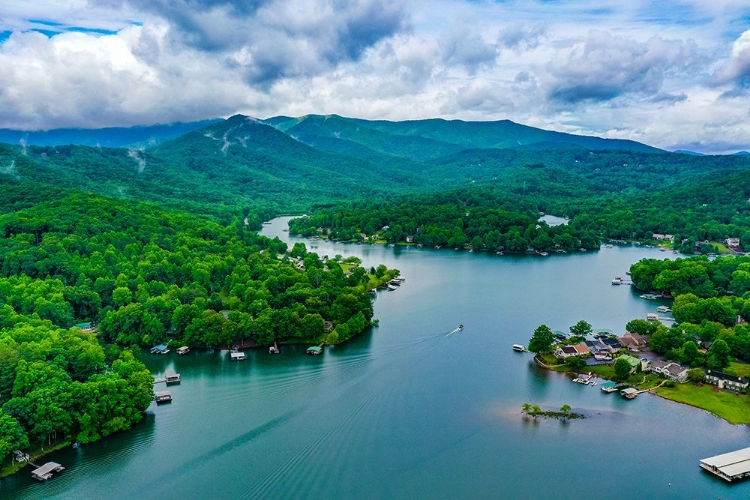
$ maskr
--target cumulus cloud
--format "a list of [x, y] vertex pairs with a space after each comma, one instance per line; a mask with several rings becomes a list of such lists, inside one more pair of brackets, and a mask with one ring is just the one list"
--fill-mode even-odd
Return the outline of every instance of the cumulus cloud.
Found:
[[[410, 119], [436, 117], [482, 120], [508, 119], [548, 129], [638, 140], [664, 148], [693, 141], [750, 142], [750, 127], [741, 126], [750, 105], [750, 18], [745, 0], [710, 2], [679, 0], [687, 9], [642, 0], [602, 8], [591, 0], [551, 2], [498, 2], [490, 0], [121, 0], [40, 0], [32, 2], [0, 2], [0, 127], [27, 129], [118, 126], [192, 120], [243, 113], [260, 117], [330, 113], [380, 119]], [[47, 35], [33, 31], [48, 25]]]
[[750, 87], [750, 29], [741, 34], [741, 36], [733, 43], [730, 56], [724, 67], [715, 75], [714, 82], [720, 85], [730, 83], [738, 86], [743, 89]]
[[403, 29], [407, 23], [405, 9], [395, 0], [108, 0], [91, 0], [98, 4], [121, 8], [128, 8], [160, 18], [169, 27], [167, 35], [172, 46], [184, 45], [201, 53], [213, 53], [232, 68], [242, 67], [248, 83], [272, 83], [284, 77], [308, 76], [328, 70], [338, 62], [358, 59], [364, 50], [381, 40]]
[[562, 104], [574, 104], [583, 101], [609, 101], [626, 94], [637, 94], [652, 96], [659, 94], [667, 74], [676, 75], [684, 73], [703, 62], [693, 42], [669, 41], [655, 36], [643, 43], [601, 31], [591, 31], [585, 40], [577, 45], [564, 56], [551, 61], [546, 67], [554, 79], [549, 86], [549, 98]]

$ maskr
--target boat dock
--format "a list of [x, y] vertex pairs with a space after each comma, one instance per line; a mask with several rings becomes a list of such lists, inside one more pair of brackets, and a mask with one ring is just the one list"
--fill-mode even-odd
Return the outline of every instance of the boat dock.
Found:
[[750, 476], [750, 448], [746, 448], [731, 452], [700, 460], [699, 464], [701, 468], [730, 482]]
[[66, 468], [57, 463], [53, 462], [49, 462], [31, 472], [32, 477], [40, 481], [45, 481], [51, 478], [56, 473], [63, 471]]
[[157, 391], [155, 392], [155, 396], [154, 398], [157, 404], [168, 403], [172, 401], [172, 395], [170, 391]]
[[149, 351], [153, 354], [166, 354], [170, 352], [168, 346], [163, 344], [160, 344], [155, 346]]
[[320, 344], [322, 345], [309, 347], [306, 352], [310, 355], [314, 355], [316, 356], [322, 354], [323, 350], [323, 344]]
[[233, 361], [242, 361], [247, 359], [247, 355], [243, 352], [239, 351], [234, 352], [234, 351], [230, 353], [230, 360]]
[[187, 354], [190, 350], [188, 346], [184, 346], [180, 347], [176, 350], [177, 354], [182, 355]]
[[167, 385], [179, 384], [181, 382], [181, 378], [179, 373], [169, 372], [167, 372], [165, 376], [165, 381]]

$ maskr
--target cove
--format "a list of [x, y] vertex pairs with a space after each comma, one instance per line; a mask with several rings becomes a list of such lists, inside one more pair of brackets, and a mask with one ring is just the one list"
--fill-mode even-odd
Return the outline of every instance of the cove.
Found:
[[[544, 257], [512, 256], [374, 245], [355, 245], [291, 238], [284, 230], [288, 218], [278, 218], [262, 231], [290, 242], [304, 241], [308, 249], [330, 257], [356, 255], [369, 267], [381, 263], [400, 269], [406, 280], [396, 291], [380, 291], [374, 299], [379, 326], [343, 345], [327, 348], [322, 356], [306, 356], [306, 346], [281, 346], [281, 355], [269, 355], [264, 348], [250, 353], [247, 362], [230, 362], [226, 352], [193, 351], [186, 355], [151, 356], [145, 349], [142, 358], [157, 377], [170, 369], [181, 374], [183, 383], [171, 387], [174, 403], [151, 407], [145, 420], [134, 429], [76, 449], [69, 448], [44, 458], [65, 465], [65, 472], [44, 483], [33, 482], [27, 470], [0, 482], [0, 498], [124, 499], [143, 498], [378, 498], [593, 498], [749, 498], [750, 482], [730, 485], [699, 470], [699, 459], [750, 446], [749, 427], [731, 425], [705, 412], [644, 393], [632, 402], [571, 381], [569, 376], [537, 369], [530, 354], [511, 351], [512, 343], [525, 343], [539, 324], [562, 330], [584, 318], [595, 327], [622, 332], [627, 321], [652, 313], [661, 302], [641, 300], [630, 286], [612, 286], [610, 280], [642, 257], [672, 258], [659, 250], [620, 245], [591, 252]], [[535, 422], [521, 418], [522, 404], [528, 402], [553, 410], [565, 404], [588, 418], [566, 422], [550, 419]], [[460, 323], [466, 328], [449, 336]]]

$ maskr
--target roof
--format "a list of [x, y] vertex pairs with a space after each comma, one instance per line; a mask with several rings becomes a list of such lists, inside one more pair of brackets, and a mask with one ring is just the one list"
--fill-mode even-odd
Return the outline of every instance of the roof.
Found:
[[636, 367], [640, 365], [641, 361], [637, 358], [630, 356], [626, 355], [622, 355], [617, 358], [618, 359], [625, 359], [632, 367]]
[[719, 455], [700, 460], [700, 462], [711, 467], [716, 467], [722, 472], [730, 476], [735, 476], [750, 472], [750, 448], [745, 448], [736, 451]]
[[688, 369], [676, 363], [671, 363], [666, 367], [670, 374], [674, 376], [677, 376], [681, 374], [686, 371]]
[[318, 352], [322, 351], [322, 347], [318, 346], [312, 346], [307, 349], [307, 352]]
[[572, 355], [578, 354], [578, 351], [572, 346], [565, 346], [561, 348], [562, 352], [566, 354], [574, 354]]
[[614, 387], [615, 387], [616, 383], [611, 381], [610, 381], [602, 384], [601, 387], [605, 388]]
[[747, 380], [745, 380], [740, 377], [732, 375], [726, 374], [720, 371], [708, 370], [705, 376], [710, 376], [725, 380], [731, 381], [739, 383], [747, 383]]
[[163, 344], [160, 344], [155, 346], [151, 349], [158, 350], [165, 350], [169, 348], [167, 346]]
[[671, 362], [661, 359], [654, 359], [650, 362], [652, 370], [658, 369], [662, 369], [668, 366]]
[[42, 475], [47, 474], [62, 466], [60, 464], [53, 462], [48, 462], [42, 466], [32, 471], [32, 474], [37, 475]]
[[82, 322], [84, 323], [79, 323], [75, 325], [77, 327], [83, 329], [91, 328], [92, 325], [91, 322]]
[[574, 345], [573, 347], [577, 353], [581, 354], [585, 354], [590, 352], [588, 347], [587, 346], [582, 344], [577, 344], [579, 345]]

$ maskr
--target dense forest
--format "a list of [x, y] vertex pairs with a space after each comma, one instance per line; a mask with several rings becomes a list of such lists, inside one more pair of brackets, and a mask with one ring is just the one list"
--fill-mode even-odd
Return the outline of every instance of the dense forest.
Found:
[[396, 243], [404, 241], [432, 247], [470, 248], [474, 250], [521, 253], [530, 250], [541, 252], [565, 252], [582, 249], [586, 250], [599, 249], [600, 237], [594, 232], [580, 230], [575, 223], [551, 227], [544, 222], [537, 222], [538, 215], [531, 207], [523, 213], [500, 198], [493, 203], [487, 203], [489, 196], [475, 204], [457, 202], [449, 196], [436, 195], [415, 198], [408, 203], [362, 203], [317, 210], [313, 215], [291, 220], [290, 233], [306, 236], [316, 236], [324, 231], [325, 236], [338, 240], [375, 242], [381, 240]]
[[[43, 446], [64, 440], [91, 441], [136, 424], [152, 400], [152, 376], [129, 348], [121, 350], [115, 346], [146, 346], [166, 342], [212, 348], [242, 341], [263, 345], [279, 342], [341, 342], [369, 327], [373, 313], [369, 290], [398, 275], [384, 267], [362, 269], [357, 259], [321, 258], [298, 243], [289, 252], [284, 242], [260, 236], [239, 219], [227, 226], [146, 203], [127, 203], [90, 194], [74, 193], [0, 216], [0, 416], [0, 463], [12, 450]], [[84, 333], [73, 325], [83, 321], [97, 323], [98, 334]]]
[[[709, 368], [723, 368], [727, 366], [731, 355], [750, 362], [750, 328], [746, 322], [750, 315], [750, 256], [722, 257], [711, 260], [704, 257], [671, 260], [645, 259], [631, 266], [631, 275], [634, 285], [643, 290], [650, 290], [675, 297], [671, 312], [678, 324], [670, 329], [653, 323], [647, 327], [640, 325], [644, 330], [638, 332], [651, 335], [651, 348], [656, 352], [665, 354], [668, 358], [698, 366], [705, 365]], [[709, 346], [708, 352], [701, 351], [700, 346]]]

